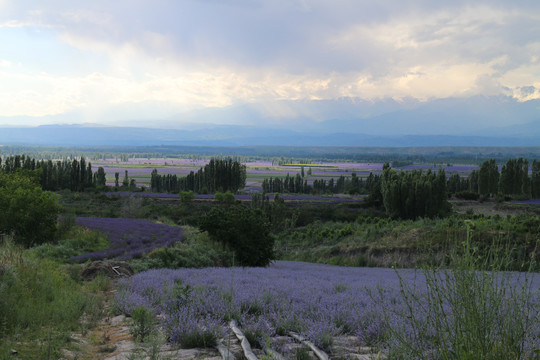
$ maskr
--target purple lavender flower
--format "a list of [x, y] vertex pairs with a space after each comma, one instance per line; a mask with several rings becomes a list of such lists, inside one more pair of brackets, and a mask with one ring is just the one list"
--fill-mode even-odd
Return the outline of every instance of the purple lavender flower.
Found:
[[[421, 346], [434, 356], [436, 349], [431, 342], [438, 329], [422, 329], [426, 337], [417, 340], [418, 324], [423, 324], [429, 315], [426, 281], [423, 272], [404, 269], [397, 272], [391, 269], [371, 268], [351, 268], [309, 263], [279, 261], [266, 268], [207, 268], [203, 269], [153, 270], [138, 274], [120, 283], [120, 290], [115, 299], [118, 308], [127, 311], [143, 304], [151, 304], [155, 312], [163, 316], [165, 327], [174, 341], [184, 342], [180, 339], [193, 337], [188, 329], [213, 329], [233, 318], [253, 333], [284, 335], [291, 331], [297, 332], [324, 348], [331, 348], [333, 337], [340, 335], [357, 335], [363, 345], [387, 347], [392, 340], [388, 338], [389, 328], [396, 329], [407, 339], [422, 342]], [[523, 346], [530, 351], [537, 343], [540, 325], [528, 329]], [[420, 302], [410, 308], [402, 295], [400, 277], [408, 284], [410, 291]], [[538, 290], [540, 283], [540, 274], [531, 274], [531, 287]], [[539, 295], [536, 291], [531, 299], [530, 309], [538, 309]], [[453, 312], [449, 304], [443, 304], [448, 321], [452, 322]], [[402, 315], [412, 310], [418, 323], [412, 322]], [[514, 282], [520, 280], [516, 274], [507, 274]], [[529, 316], [538, 316], [533, 310]], [[495, 331], [489, 336], [497, 336]]]
[[159, 224], [144, 220], [135, 219], [79, 217], [76, 221], [78, 225], [102, 232], [110, 239], [111, 244], [108, 249], [88, 253], [73, 257], [69, 260], [75, 262], [80, 262], [88, 260], [109, 259], [113, 258], [123, 260], [139, 257], [157, 248], [165, 246], [169, 246], [175, 242], [183, 240], [183, 230], [179, 227], [171, 226], [163, 224]]

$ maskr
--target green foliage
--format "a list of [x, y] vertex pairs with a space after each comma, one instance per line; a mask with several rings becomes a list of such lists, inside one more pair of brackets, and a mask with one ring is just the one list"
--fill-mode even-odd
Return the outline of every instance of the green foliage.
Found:
[[144, 218], [146, 214], [146, 210], [144, 206], [145, 204], [145, 198], [138, 196], [129, 196], [121, 199], [121, 206], [119, 210], [120, 216], [126, 218]]
[[228, 191], [224, 193], [220, 192], [216, 192], [214, 196], [214, 200], [219, 203], [224, 204], [234, 204], [236, 201], [234, 194], [229, 191]]
[[245, 186], [246, 176], [246, 166], [242, 164], [238, 161], [234, 161], [230, 158], [225, 159], [215, 158], [211, 158], [208, 164], [198, 170], [197, 172], [191, 171], [188, 176], [179, 178], [174, 174], [159, 175], [156, 168], [151, 172], [151, 187], [152, 191], [161, 192], [168, 192], [191, 191], [198, 193], [214, 193], [218, 191], [230, 191], [235, 193]]
[[29, 249], [29, 253], [34, 255], [39, 258], [46, 258], [54, 261], [63, 262], [67, 262], [71, 257], [90, 252], [105, 249], [109, 246], [110, 242], [107, 237], [99, 232], [89, 230], [86, 228], [77, 226], [68, 230], [68, 231], [56, 244], [50, 243], [43, 244]]
[[159, 333], [155, 333], [147, 337], [147, 341], [139, 345], [139, 347], [133, 350], [127, 357], [128, 360], [173, 360], [176, 356], [173, 354], [165, 355], [161, 352], [162, 346], [167, 343], [165, 336]]
[[[475, 230], [470, 240], [480, 254], [485, 254], [490, 251], [509, 252], [513, 261], [508, 264], [508, 270], [526, 270], [532, 261], [540, 264], [540, 255], [538, 251], [540, 244], [540, 221], [538, 216], [523, 214], [511, 217], [472, 215], [454, 215], [444, 219], [422, 219], [405, 221], [387, 218], [369, 217], [359, 217], [356, 222], [349, 223], [341, 222], [315, 222], [303, 227], [299, 227], [281, 232], [276, 237], [275, 251], [278, 259], [327, 263], [345, 266], [387, 266], [394, 265], [402, 267], [418, 266], [423, 264], [444, 262], [448, 264], [452, 261], [445, 255], [454, 247], [453, 238], [465, 236], [465, 221], [470, 221]], [[492, 250], [491, 246], [497, 238], [503, 239], [505, 246]]]
[[[436, 358], [447, 359], [513, 359], [530, 358], [534, 355], [523, 353], [525, 339], [524, 335], [535, 325], [535, 316], [538, 312], [538, 306], [530, 302], [533, 292], [532, 283], [525, 273], [518, 282], [511, 274], [502, 272], [512, 260], [511, 253], [502, 254], [489, 252], [482, 254], [478, 253], [470, 241], [471, 223], [467, 223], [468, 237], [452, 255], [452, 268], [448, 269], [431, 268], [424, 271], [427, 287], [427, 308], [420, 315], [417, 311], [426, 303], [424, 298], [418, 296], [417, 290], [400, 278], [401, 288], [401, 300], [406, 304], [404, 313], [392, 314], [386, 313], [386, 323], [393, 341], [389, 353], [389, 359], [414, 358], [426, 358], [425, 340], [429, 338], [429, 344], [434, 347]], [[397, 315], [413, 330], [404, 332], [404, 328], [390, 326], [391, 317]]]
[[517, 159], [509, 159], [503, 167], [502, 166], [501, 172], [499, 188], [503, 195], [507, 195], [518, 196], [525, 199], [531, 198], [531, 181], [528, 176], [529, 163], [527, 159], [519, 158]]
[[415, 219], [419, 217], [439, 217], [448, 213], [450, 208], [447, 199], [447, 182], [444, 170], [440, 170], [437, 174], [433, 173], [429, 170], [425, 174], [420, 170], [409, 172], [402, 171], [398, 173], [394, 170], [387, 167], [383, 172], [381, 187], [381, 192], [384, 206], [388, 215], [394, 218], [409, 219]]
[[455, 197], [459, 199], [468, 200], [478, 200], [480, 196], [478, 193], [469, 191], [460, 191], [456, 193], [455, 192]]
[[[101, 311], [102, 297], [93, 293], [87, 293], [81, 285], [72, 280], [70, 276], [55, 263], [28, 255], [26, 251], [16, 245], [9, 239], [4, 239], [0, 246], [0, 304], [0, 354], [9, 349], [10, 342], [16, 339], [22, 358], [34, 358], [38, 359], [55, 358], [59, 357], [58, 350], [65, 346], [70, 332], [80, 328], [80, 318], [85, 313], [89, 314], [95, 311]], [[28, 340], [31, 345], [27, 354], [24, 344]], [[41, 349], [37, 349], [35, 345], [39, 341], [42, 345]]]
[[531, 189], [531, 194], [533, 198], [540, 198], [540, 162], [535, 159], [532, 164]]
[[268, 194], [254, 193], [251, 198], [250, 207], [254, 209], [260, 209], [266, 216], [271, 225], [272, 229], [275, 231], [280, 231], [289, 226], [294, 215], [290, 215], [283, 198], [279, 193], [275, 193], [272, 203]]
[[480, 168], [478, 175], [478, 193], [482, 196], [487, 197], [495, 195], [498, 192], [499, 178], [500, 177], [498, 167], [494, 159], [490, 159], [483, 162]]
[[310, 360], [311, 358], [309, 349], [303, 346], [294, 351], [293, 358], [293, 359], [298, 360]]
[[[378, 176], [371, 174], [366, 181], [358, 176], [353, 172], [349, 178], [342, 175], [335, 181], [332, 177], [330, 180], [322, 179], [314, 179], [312, 184], [308, 184], [305, 174], [302, 172], [293, 176], [286, 175], [283, 179], [279, 177], [273, 177], [265, 178], [262, 183], [262, 189], [264, 193], [291, 193], [336, 194], [351, 194], [351, 195], [370, 192], [374, 183], [373, 178]], [[311, 167], [308, 170], [308, 176], [311, 175]]]
[[181, 191], [179, 194], [180, 202], [185, 204], [187, 203], [191, 203], [195, 198], [193, 191]]
[[184, 333], [179, 343], [182, 348], [202, 348], [215, 347], [218, 343], [218, 338], [214, 329], [206, 329], [197, 327], [193, 327], [189, 332]]
[[216, 207], [212, 208], [206, 215], [202, 217], [200, 224], [200, 229], [208, 232], [211, 238], [215, 241], [219, 242], [228, 247], [236, 254], [235, 261], [242, 266], [267, 266], [274, 257], [273, 248], [274, 240], [270, 233], [270, 226], [268, 221], [264, 214], [258, 209], [252, 209], [239, 205], [235, 205], [226, 208]]
[[85, 289], [93, 293], [96, 293], [103, 292], [109, 289], [111, 285], [111, 281], [109, 277], [108, 277], [102, 273], [98, 273], [98, 275], [91, 281], [85, 284]]
[[136, 259], [132, 260], [132, 265], [137, 272], [143, 271], [154, 268], [168, 268], [172, 269], [184, 267], [193, 268], [197, 268], [221, 266], [232, 266], [233, 251], [226, 250], [221, 245], [210, 240], [206, 233], [200, 233], [186, 227], [186, 234], [183, 242], [176, 243], [173, 247], [165, 247], [154, 250], [141, 259]]
[[156, 331], [156, 319], [154, 314], [152, 310], [144, 306], [140, 306], [133, 310], [134, 311], [130, 314], [132, 319], [130, 331], [135, 340], [142, 342], [148, 337]]
[[44, 192], [31, 178], [17, 174], [6, 174], [0, 171], [0, 233], [9, 234], [13, 234], [15, 241], [28, 247], [37, 244], [39, 244], [53, 240], [56, 230], [56, 225], [59, 209], [54, 195], [48, 192]]

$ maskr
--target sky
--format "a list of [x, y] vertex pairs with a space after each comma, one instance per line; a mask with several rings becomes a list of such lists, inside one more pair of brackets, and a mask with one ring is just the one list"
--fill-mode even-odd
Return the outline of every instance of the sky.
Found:
[[[193, 115], [228, 108], [226, 121], [234, 122], [234, 108], [253, 106], [276, 121], [297, 116], [297, 108], [283, 104], [300, 103], [306, 107], [321, 101], [338, 102], [346, 98], [365, 104], [376, 104], [391, 100], [397, 103], [431, 103], [446, 98], [505, 97], [520, 103], [540, 99], [540, 0], [489, 1], [381, 0], [103, 0], [82, 1], [64, 0], [31, 1], [23, 0], [0, 0], [0, 125], [38, 125], [58, 121], [77, 123], [123, 124], [131, 120], [152, 119], [160, 126], [175, 126], [184, 121], [206, 121]], [[326, 120], [313, 115], [313, 121]]]

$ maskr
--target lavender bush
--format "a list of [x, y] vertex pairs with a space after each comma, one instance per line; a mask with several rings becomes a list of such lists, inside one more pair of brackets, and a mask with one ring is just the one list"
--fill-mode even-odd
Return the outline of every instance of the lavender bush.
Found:
[[[127, 314], [140, 306], [152, 306], [155, 312], [162, 315], [162, 323], [172, 341], [183, 342], [185, 337], [190, 338], [189, 329], [210, 329], [217, 334], [218, 327], [233, 318], [259, 338], [295, 331], [307, 337], [320, 346], [330, 351], [334, 337], [340, 335], [357, 335], [364, 345], [390, 349], [401, 344], [392, 335], [391, 329], [396, 329], [405, 334], [410, 334], [423, 349], [436, 353], [436, 344], [430, 342], [437, 329], [429, 326], [420, 333], [416, 324], [429, 324], [430, 298], [425, 275], [422, 271], [382, 269], [378, 268], [348, 268], [326, 265], [279, 261], [267, 268], [214, 268], [169, 270], [163, 269], [144, 272], [122, 281], [115, 302], [117, 309]], [[538, 317], [540, 274], [532, 273], [527, 287], [534, 290], [527, 302], [528, 311], [521, 314], [528, 319], [512, 314], [517, 321], [526, 320], [533, 325], [534, 317]], [[524, 328], [522, 354], [531, 354], [534, 348], [538, 348], [539, 325]], [[417, 301], [406, 301], [401, 291], [405, 282], [408, 286], [409, 292]], [[507, 286], [519, 280], [519, 274], [505, 273], [508, 279]], [[400, 315], [413, 313], [417, 322], [413, 323]], [[452, 314], [451, 308], [445, 305], [444, 310]], [[421, 333], [426, 336], [417, 338], [412, 335]]]
[[110, 240], [111, 246], [104, 250], [92, 252], [70, 258], [71, 262], [80, 262], [88, 260], [109, 259], [113, 258], [123, 260], [139, 257], [157, 248], [169, 246], [178, 241], [182, 241], [183, 237], [183, 230], [179, 227], [155, 223], [149, 221], [136, 219], [79, 217], [76, 221], [77, 224], [104, 233]]

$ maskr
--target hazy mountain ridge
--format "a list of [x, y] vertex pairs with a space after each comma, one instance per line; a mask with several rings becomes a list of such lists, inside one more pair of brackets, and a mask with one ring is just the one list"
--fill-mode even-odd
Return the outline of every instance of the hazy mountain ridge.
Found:
[[151, 145], [234, 146], [267, 145], [300, 146], [455, 146], [531, 146], [540, 145], [538, 136], [524, 137], [466, 136], [440, 135], [423, 135], [379, 136], [338, 132], [327, 134], [323, 134], [315, 132], [306, 132], [302, 133], [290, 130], [234, 126], [214, 126], [199, 130], [156, 129], [132, 127], [101, 127], [94, 125], [90, 127], [79, 125], [49, 125], [30, 128], [0, 128], [0, 144], [53, 145], [73, 146], [82, 145], [132, 145], [147, 146]]
[[[422, 102], [415, 99], [369, 101], [353, 98], [313, 101], [282, 101], [270, 104], [249, 104], [192, 111], [178, 115], [172, 118], [140, 119], [118, 121], [122, 126], [100, 125], [97, 118], [93, 124], [65, 125], [45, 125], [34, 127], [6, 126], [0, 129], [0, 144], [61, 145], [169, 145], [239, 146], [262, 145], [306, 146], [463, 146], [531, 146], [540, 145], [540, 100], [521, 102], [505, 96], [489, 97], [477, 96], [468, 98], [451, 98]], [[75, 113], [71, 118], [65, 114], [56, 117], [51, 116], [46, 119], [50, 124], [76, 123], [80, 120]], [[14, 117], [13, 122], [30, 120]], [[4, 117], [1, 123], [9, 123]], [[510, 119], [513, 125], [507, 125]]]

